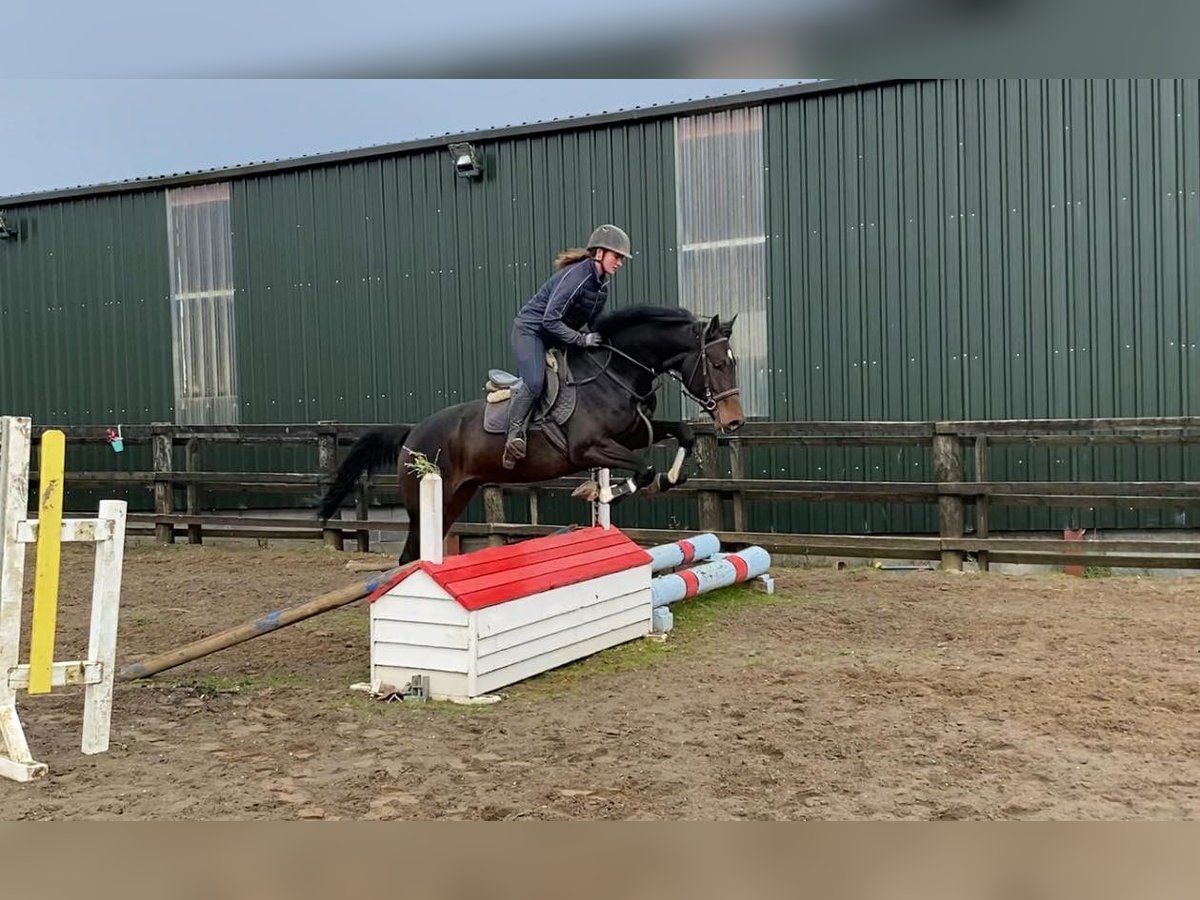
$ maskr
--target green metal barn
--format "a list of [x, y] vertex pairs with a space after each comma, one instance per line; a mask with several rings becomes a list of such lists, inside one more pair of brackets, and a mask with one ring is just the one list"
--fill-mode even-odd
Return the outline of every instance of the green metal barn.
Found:
[[[433, 138], [326, 155], [0, 198], [0, 409], [44, 424], [405, 422], [480, 393], [487, 367], [510, 364], [507, 336], [510, 317], [550, 272], [554, 252], [580, 243], [595, 224], [612, 220], [631, 232], [636, 255], [616, 278], [612, 303], [676, 302], [702, 314], [739, 314], [736, 337], [747, 413], [763, 420], [900, 420], [1187, 415], [1200, 397], [1200, 302], [1200, 81], [1194, 80], [911, 80], [823, 82], [672, 105]], [[907, 452], [826, 450], [762, 453], [750, 473], [779, 477], [914, 478], [924, 464]], [[757, 513], [762, 530], [912, 529], [925, 518], [907, 510], [781, 509], [765, 505]], [[1127, 478], [1187, 478], [1196, 461], [1181, 451], [1158, 449], [1111, 459]], [[1072, 478], [1080, 462], [1071, 454], [1031, 452], [1006, 458], [1033, 478]]]

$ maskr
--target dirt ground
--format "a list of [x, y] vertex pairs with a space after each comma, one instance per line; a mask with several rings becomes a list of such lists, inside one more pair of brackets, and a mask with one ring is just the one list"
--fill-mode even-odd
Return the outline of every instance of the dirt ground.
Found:
[[[117, 685], [110, 752], [85, 758], [78, 751], [82, 689], [66, 688], [49, 697], [21, 697], [19, 706], [34, 756], [51, 766], [46, 780], [24, 785], [0, 780], [0, 818], [7, 819], [859, 819], [1191, 819], [1200, 813], [1200, 608], [1195, 579], [778, 569], [775, 597], [740, 587], [676, 605], [676, 632], [665, 642], [637, 641], [511, 687], [502, 702], [486, 707], [381, 702], [348, 688], [369, 678], [367, 608], [357, 603], [143, 681]], [[344, 566], [359, 555], [309, 549], [141, 544], [127, 550], [118, 655], [121, 665], [360, 579]], [[92, 563], [82, 547], [64, 546], [58, 660], [82, 657]]]

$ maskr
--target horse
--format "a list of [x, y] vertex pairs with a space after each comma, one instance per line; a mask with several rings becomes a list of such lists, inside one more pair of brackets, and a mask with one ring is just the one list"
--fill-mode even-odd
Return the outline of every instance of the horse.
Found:
[[[582, 500], [615, 503], [640, 490], [654, 494], [684, 483], [683, 463], [692, 456], [695, 436], [688, 423], [653, 420], [661, 377], [672, 376], [724, 433], [733, 433], [745, 423], [737, 377], [737, 361], [730, 342], [736, 316], [724, 323], [718, 315], [705, 320], [680, 307], [634, 306], [604, 313], [594, 324], [602, 343], [593, 347], [569, 347], [559, 358], [565, 376], [558, 387], [561, 401], [569, 397], [574, 404], [545, 409], [545, 396], [530, 421], [526, 456], [510, 469], [503, 467], [504, 425], [485, 428], [489, 400], [482, 398], [444, 408], [414, 425], [389, 425], [367, 430], [354, 442], [319, 502], [318, 517], [324, 522], [335, 514], [362, 474], [396, 462], [410, 529], [398, 562], [401, 566], [420, 557], [419, 475], [413, 461], [433, 461], [443, 480], [443, 539], [481, 485], [548, 481], [598, 467], [631, 472], [625, 481], [603, 489], [590, 480], [573, 493]], [[634, 452], [670, 438], [679, 442], [671, 469], [661, 474]], [[493, 369], [491, 387], [516, 380], [510, 374]], [[565, 408], [567, 417], [556, 427], [554, 412]], [[493, 412], [507, 411], [507, 401]]]

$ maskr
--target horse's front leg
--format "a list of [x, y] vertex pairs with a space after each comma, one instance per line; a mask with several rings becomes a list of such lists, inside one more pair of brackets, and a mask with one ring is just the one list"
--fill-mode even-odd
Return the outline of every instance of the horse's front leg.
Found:
[[685, 482], [688, 478], [683, 472], [684, 463], [692, 457], [695, 443], [695, 435], [693, 429], [686, 422], [674, 422], [652, 421], [653, 433], [652, 443], [658, 443], [669, 438], [675, 439], [679, 445], [674, 461], [667, 472], [657, 474], [652, 491], [666, 491]]

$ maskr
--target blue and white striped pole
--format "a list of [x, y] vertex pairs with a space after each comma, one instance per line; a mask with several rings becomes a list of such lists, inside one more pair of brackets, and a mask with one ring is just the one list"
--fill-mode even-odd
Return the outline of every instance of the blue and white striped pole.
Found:
[[753, 546], [734, 553], [722, 554], [722, 558], [678, 573], [657, 576], [652, 579], [652, 603], [655, 608], [673, 603], [683, 599], [752, 579], [767, 573], [770, 566], [770, 555], [761, 547]]
[[709, 559], [720, 550], [720, 541], [714, 533], [704, 533], [693, 537], [649, 548], [646, 552], [652, 557], [652, 572], [655, 573], [697, 561]]

